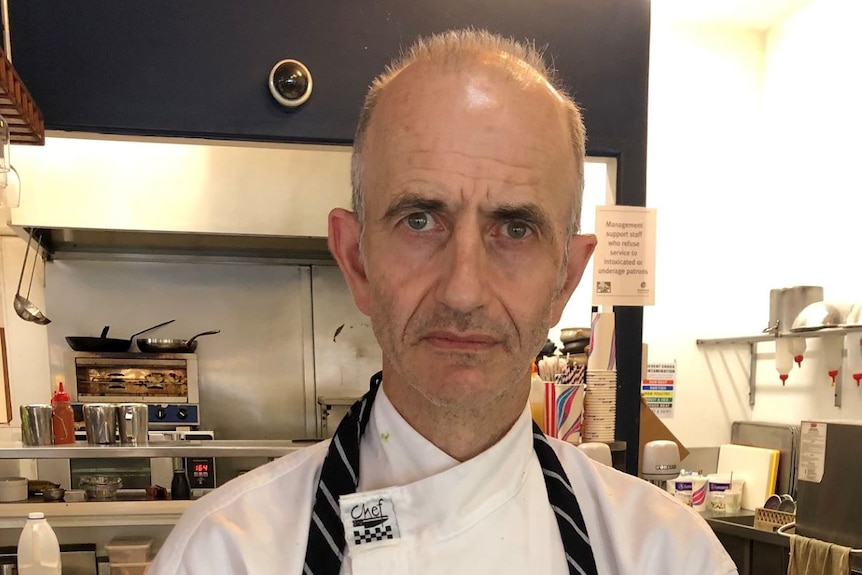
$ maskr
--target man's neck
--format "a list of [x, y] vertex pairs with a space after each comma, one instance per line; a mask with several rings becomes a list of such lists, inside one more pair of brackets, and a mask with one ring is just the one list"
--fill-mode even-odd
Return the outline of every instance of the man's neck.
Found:
[[477, 408], [458, 406], [439, 406], [431, 402], [415, 389], [405, 384], [388, 384], [385, 371], [383, 384], [387, 397], [398, 412], [415, 430], [448, 455], [459, 461], [466, 461], [481, 453], [495, 444], [510, 430], [525, 408], [529, 392], [529, 386], [513, 386], [489, 403]]

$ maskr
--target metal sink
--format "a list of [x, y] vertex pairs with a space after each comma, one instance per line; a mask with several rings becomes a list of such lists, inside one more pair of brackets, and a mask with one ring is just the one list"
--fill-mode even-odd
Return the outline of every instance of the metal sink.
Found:
[[753, 540], [784, 547], [789, 547], [789, 538], [777, 533], [754, 528], [754, 515], [749, 512], [736, 515], [710, 514], [703, 516], [714, 532]]
[[726, 516], [717, 515], [706, 519], [709, 521], [719, 521], [753, 528], [754, 524], [754, 515]]

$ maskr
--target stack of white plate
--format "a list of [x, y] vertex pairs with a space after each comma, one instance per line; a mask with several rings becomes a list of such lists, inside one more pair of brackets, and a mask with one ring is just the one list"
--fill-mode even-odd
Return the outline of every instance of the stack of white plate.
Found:
[[613, 370], [588, 370], [586, 376], [586, 390], [584, 403], [583, 441], [602, 441], [609, 442], [615, 440], [615, 423], [616, 401], [617, 371]]

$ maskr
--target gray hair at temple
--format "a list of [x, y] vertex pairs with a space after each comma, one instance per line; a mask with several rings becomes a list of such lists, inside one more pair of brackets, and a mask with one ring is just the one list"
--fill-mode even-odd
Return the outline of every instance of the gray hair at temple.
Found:
[[471, 55], [481, 56], [490, 53], [501, 53], [507, 55], [543, 78], [560, 97], [567, 113], [578, 179], [574, 187], [575, 196], [568, 231], [569, 236], [578, 232], [584, 184], [585, 130], [580, 109], [561, 85], [553, 69], [546, 64], [542, 54], [532, 43], [523, 43], [482, 30], [465, 29], [438, 34], [419, 39], [401, 57], [386, 68], [384, 72], [373, 81], [366, 95], [360, 114], [354, 141], [351, 165], [352, 209], [356, 212], [360, 225], [364, 227], [364, 193], [361, 185], [363, 168], [363, 151], [365, 136], [380, 94], [391, 80], [411, 64], [421, 61], [432, 61], [455, 68], [461, 68], [475, 61], [465, 57]]

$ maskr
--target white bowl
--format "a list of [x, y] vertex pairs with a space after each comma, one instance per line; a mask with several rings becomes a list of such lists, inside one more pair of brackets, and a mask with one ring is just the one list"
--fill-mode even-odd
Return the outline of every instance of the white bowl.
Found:
[[21, 477], [4, 477], [0, 479], [0, 502], [24, 501], [28, 499], [28, 479]]

